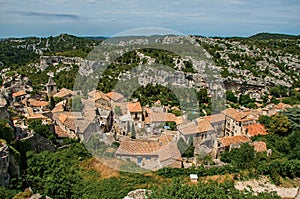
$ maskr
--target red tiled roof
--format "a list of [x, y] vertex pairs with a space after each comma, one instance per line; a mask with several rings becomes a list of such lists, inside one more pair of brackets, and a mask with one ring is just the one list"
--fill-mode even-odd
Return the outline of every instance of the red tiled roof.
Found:
[[65, 96], [70, 96], [75, 95], [73, 91], [65, 88], [63, 88], [59, 90], [60, 91], [56, 93], [53, 97], [62, 98], [67, 97]]
[[69, 134], [59, 127], [60, 126], [55, 125], [55, 133], [56, 133], [58, 137], [69, 137]]
[[[203, 117], [203, 119], [211, 123], [225, 121], [225, 115], [223, 114], [214, 114], [212, 115]], [[202, 118], [197, 118], [200, 119]]]
[[214, 129], [211, 124], [211, 123], [205, 120], [201, 121], [199, 121], [198, 124], [198, 132], [200, 133], [202, 132], [213, 131]]
[[189, 123], [182, 125], [179, 126], [178, 129], [183, 135], [190, 135], [195, 134], [199, 132], [198, 128], [199, 127], [194, 124], [196, 123], [190, 122]]
[[157, 153], [159, 157], [160, 162], [161, 161], [164, 161], [169, 159], [182, 160], [180, 151], [179, 150], [177, 146], [177, 143], [175, 142], [171, 142], [166, 145], [167, 146], [161, 147], [160, 151], [159, 149]]
[[46, 101], [41, 101], [33, 99], [29, 99], [28, 101], [31, 106], [38, 107], [44, 107], [49, 105], [50, 104]]
[[151, 121], [152, 122], [176, 122], [176, 116], [174, 114], [170, 113], [154, 113], [154, 112], [150, 115]]
[[17, 97], [22, 96], [28, 94], [24, 91], [19, 91], [12, 94], [13, 97]]
[[251, 124], [245, 127], [247, 129], [247, 133], [248, 133], [250, 137], [258, 135], [266, 135], [267, 133], [265, 128], [264, 125], [260, 124]]
[[75, 118], [67, 118], [64, 123], [65, 126], [71, 130], [74, 130], [75, 132], [76, 128], [75, 123]]
[[106, 95], [111, 99], [114, 101], [116, 101], [125, 97], [121, 94], [117, 92], [112, 91], [112, 92], [107, 93]]
[[234, 120], [243, 122], [244, 121], [254, 120], [255, 119], [254, 115], [251, 114], [254, 114], [250, 111], [237, 111], [237, 110], [233, 108], [229, 108], [225, 110], [222, 113], [229, 117], [234, 119]]
[[126, 140], [122, 141], [116, 153], [118, 154], [137, 155], [151, 154], [154, 155], [158, 151], [160, 147], [160, 143], [156, 141], [135, 140], [134, 140]]
[[134, 102], [136, 103], [130, 102], [128, 104], [128, 108], [129, 112], [134, 113], [138, 112], [142, 112], [142, 108], [140, 102]]
[[109, 97], [102, 92], [101, 91], [97, 91], [93, 94], [95, 95], [93, 96], [95, 101], [100, 99], [104, 99], [105, 101], [109, 101], [110, 100]]
[[276, 108], [279, 109], [291, 108], [291, 106], [287, 104], [282, 103], [278, 103], [280, 104], [276, 105]]
[[222, 144], [224, 146], [229, 146], [233, 144], [238, 144], [248, 142], [250, 141], [250, 139], [244, 135], [238, 135], [236, 136], [232, 136], [220, 138], [218, 139]]
[[258, 152], [267, 151], [267, 146], [265, 142], [261, 141], [257, 141], [253, 143], [254, 149], [257, 153]]
[[67, 116], [64, 114], [60, 114], [58, 117], [59, 120], [63, 123], [67, 120]]

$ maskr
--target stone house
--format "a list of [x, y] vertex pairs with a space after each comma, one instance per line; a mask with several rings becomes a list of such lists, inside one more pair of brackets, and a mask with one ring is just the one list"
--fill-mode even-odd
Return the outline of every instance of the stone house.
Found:
[[121, 143], [115, 154], [117, 158], [127, 161], [133, 162], [137, 165], [142, 168], [147, 169], [154, 171], [164, 167], [182, 168], [182, 161], [180, 152], [177, 147], [177, 143], [175, 142], [164, 143], [160, 141], [140, 140], [125, 140], [121, 142]]
[[54, 98], [61, 98], [67, 100], [76, 95], [75, 92], [66, 88], [61, 88], [58, 92], [53, 95]]
[[241, 143], [246, 143], [252, 141], [245, 135], [235, 135], [237, 136], [233, 136], [218, 138], [215, 140], [214, 147], [216, 151], [216, 158], [222, 153], [225, 151], [229, 151], [234, 148], [238, 148], [239, 147]]
[[111, 104], [111, 105], [114, 109], [116, 103], [124, 103], [124, 96], [121, 94], [117, 92], [112, 91], [112, 92], [107, 93], [106, 96], [109, 97]]
[[245, 126], [255, 123], [258, 118], [258, 114], [256, 112], [249, 110], [244, 111], [240, 110], [239, 111], [230, 107], [222, 112], [225, 116], [225, 125], [224, 136], [233, 136], [240, 135], [244, 134], [245, 130]]
[[146, 116], [145, 120], [145, 124], [146, 132], [156, 134], [161, 132], [158, 131], [161, 131], [163, 127], [168, 128], [170, 127], [166, 126], [166, 122], [172, 122], [176, 123], [177, 119], [175, 115], [171, 113], [161, 112], [153, 112], [149, 113], [149, 111], [146, 111], [147, 118]]
[[126, 105], [128, 106], [128, 111], [131, 117], [134, 121], [143, 121], [143, 112], [140, 102], [130, 102]]
[[12, 95], [14, 102], [19, 102], [24, 99], [27, 94], [25, 91], [19, 91], [12, 94]]

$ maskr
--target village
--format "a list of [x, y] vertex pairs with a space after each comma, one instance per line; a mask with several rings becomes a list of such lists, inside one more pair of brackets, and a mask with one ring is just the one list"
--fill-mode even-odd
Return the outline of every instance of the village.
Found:
[[[113, 157], [129, 162], [133, 162], [141, 168], [155, 171], [164, 167], [185, 168], [192, 166], [197, 166], [201, 164], [201, 158], [208, 156], [217, 164], [223, 164], [219, 159], [221, 153], [238, 147], [243, 143], [249, 143], [254, 146], [255, 151], [267, 153], [271, 156], [272, 151], [268, 149], [265, 142], [252, 142], [251, 137], [258, 135], [267, 135], [264, 125], [257, 122], [260, 115], [272, 116], [292, 106], [282, 103], [268, 105], [264, 108], [251, 109], [245, 108], [236, 109], [228, 108], [217, 114], [199, 117], [190, 121], [185, 114], [177, 116], [171, 110], [180, 111], [179, 107], [164, 106], [158, 99], [152, 106], [144, 106], [136, 99], [129, 101], [120, 93], [113, 91], [108, 93], [104, 93], [98, 90], [93, 90], [88, 93], [88, 99], [78, 98], [77, 92], [64, 88], [58, 89], [51, 76], [44, 89], [39, 92], [38, 98], [32, 97], [27, 93], [31, 88], [27, 77], [15, 76], [10, 83], [11, 101], [7, 102], [5, 98], [1, 97], [1, 119], [9, 119], [8, 103], [15, 108], [11, 112], [20, 116], [13, 119], [10, 125], [14, 127], [17, 139], [31, 139], [37, 136], [35, 132], [28, 130], [27, 120], [42, 120], [43, 124], [50, 125], [52, 133], [59, 139], [68, 138], [78, 140], [88, 145], [89, 141], [93, 139], [102, 144], [109, 146], [116, 143], [118, 147], [113, 149]], [[9, 164], [9, 153], [5, 144], [1, 142], [1, 176], [5, 176], [5, 179], [9, 181], [7, 171]], [[183, 154], [189, 147], [193, 148], [193, 157], [183, 157]], [[51, 101], [45, 99], [55, 99], [55, 103], [51, 105]], [[77, 109], [72, 108], [77, 99]], [[41, 147], [47, 147], [46, 141]], [[182, 149], [182, 140], [185, 144]], [[51, 148], [51, 143], [48, 143], [49, 147]]]
[[[299, 114], [299, 58], [294, 55], [262, 45], [257, 41], [253, 44], [251, 40], [235, 40], [218, 38], [167, 36], [155, 40], [156, 44], [160, 42], [172, 45], [179, 41], [186, 39], [193, 44], [191, 48], [204, 55], [204, 59], [159, 50], [147, 49], [139, 49], [123, 54], [122, 50], [116, 51], [123, 56], [105, 64], [109, 66], [102, 74], [100, 68], [102, 61], [89, 60], [84, 56], [90, 51], [86, 48], [78, 51], [78, 41], [66, 34], [61, 34], [55, 40], [48, 38], [37, 40], [25, 45], [25, 40], [10, 40], [13, 49], [23, 50], [37, 54], [31, 61], [5, 67], [3, 62], [0, 72], [0, 185], [7, 187], [23, 183], [21, 190], [33, 186], [32, 194], [39, 190], [34, 181], [42, 179], [44, 183], [67, 184], [60, 190], [56, 190], [52, 193], [36, 192], [54, 197], [68, 189], [70, 183], [84, 182], [87, 175], [90, 181], [107, 180], [127, 180], [133, 172], [134, 180], [142, 186], [130, 188], [133, 195], [147, 190], [139, 180], [148, 180], [148, 174], [168, 182], [168, 178], [181, 178], [189, 184], [196, 185], [209, 179], [224, 178], [234, 182], [235, 189], [243, 190], [248, 189], [247, 178], [253, 186], [252, 177], [258, 178], [263, 177], [259, 182], [276, 188], [266, 188], [275, 191], [282, 197], [296, 195], [299, 189], [297, 184], [281, 187], [277, 185], [287, 183], [286, 176], [291, 179], [298, 175], [293, 167], [297, 158], [297, 118]], [[142, 39], [130, 39], [127, 43], [117, 43], [117, 48], [132, 44], [141, 45], [148, 44], [152, 39], [146, 37]], [[82, 173], [73, 181], [60, 181], [64, 173]], [[97, 41], [80, 39], [81, 44], [86, 43], [90, 50], [94, 49]], [[105, 60], [114, 59], [114, 53], [103, 53]], [[39, 168], [45, 168], [52, 171], [50, 178]], [[68, 44], [71, 51], [59, 49]], [[285, 172], [286, 168], [291, 168], [289, 173]], [[48, 179], [58, 179], [60, 183]], [[258, 189], [266, 189], [257, 184]], [[275, 45], [282, 45], [283, 40]], [[80, 184], [78, 190], [82, 191]]]

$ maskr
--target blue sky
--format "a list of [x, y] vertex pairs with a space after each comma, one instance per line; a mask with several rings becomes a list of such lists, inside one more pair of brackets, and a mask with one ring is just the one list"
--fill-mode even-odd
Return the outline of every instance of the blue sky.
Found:
[[186, 1], [164, 0], [159, 1], [155, 0], [59, 0], [0, 0], [0, 37], [44, 36], [55, 35], [62, 33], [67, 33], [80, 36], [111, 36], [130, 29], [148, 27], [159, 27], [172, 29], [185, 34], [194, 34], [206, 36], [249, 36], [259, 32], [274, 32], [300, 35], [300, 0], [203, 0], [192, 0]]

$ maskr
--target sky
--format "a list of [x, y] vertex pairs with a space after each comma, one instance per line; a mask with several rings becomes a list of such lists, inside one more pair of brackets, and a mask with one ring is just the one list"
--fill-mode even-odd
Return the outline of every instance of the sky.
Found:
[[0, 38], [14, 37], [37, 36], [54, 36], [64, 33], [80, 36], [105, 36], [109, 37], [131, 29], [149, 27], [160, 27], [174, 30], [187, 35], [218, 36], [250, 36], [257, 33], [263, 32], [282, 33], [300, 35], [300, 0], [187, 0], [189, 1], [164, 0], [65, 0], [0, 0]]

